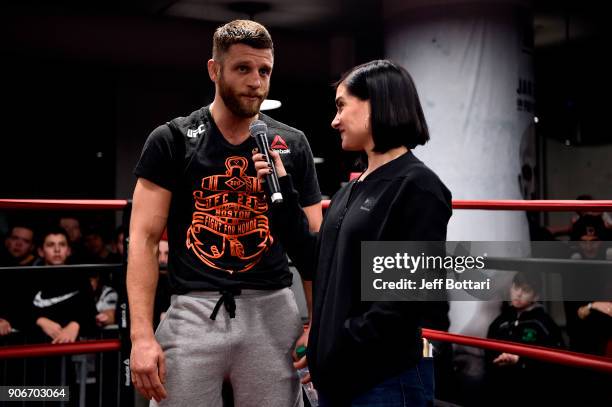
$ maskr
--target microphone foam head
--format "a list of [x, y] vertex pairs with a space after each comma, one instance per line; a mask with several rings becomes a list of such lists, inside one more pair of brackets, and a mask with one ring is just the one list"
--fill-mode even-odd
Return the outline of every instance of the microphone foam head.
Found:
[[249, 129], [251, 136], [254, 136], [261, 133], [266, 134], [267, 132], [267, 124], [260, 120], [255, 120], [249, 127]]

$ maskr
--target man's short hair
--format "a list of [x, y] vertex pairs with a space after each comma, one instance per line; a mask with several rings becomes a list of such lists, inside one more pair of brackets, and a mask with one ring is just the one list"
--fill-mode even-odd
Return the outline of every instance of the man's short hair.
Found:
[[24, 222], [11, 222], [13, 223], [9, 223], [9, 225], [7, 237], [11, 235], [16, 228], [21, 228], [26, 229], [31, 231], [34, 236], [35, 232], [35, 228], [31, 224]]
[[112, 231], [98, 223], [92, 224], [86, 224], [82, 230], [82, 234], [85, 239], [89, 236], [99, 236], [104, 243], [109, 242], [114, 237]]
[[49, 235], [63, 235], [66, 239], [68, 246], [70, 246], [70, 240], [66, 230], [59, 226], [53, 226], [44, 230], [40, 235], [37, 246], [42, 248], [46, 239]]
[[248, 20], [235, 20], [217, 28], [213, 37], [213, 59], [220, 61], [231, 46], [238, 43], [247, 45], [257, 49], [269, 49], [274, 52], [272, 39], [266, 28], [262, 25], [256, 22]]
[[375, 60], [364, 64], [356, 66], [344, 74], [339, 81], [335, 83], [336, 89], [341, 83], [345, 86], [350, 94], [360, 99], [370, 101], [371, 115], [370, 119], [374, 146], [373, 151], [383, 153], [393, 148], [404, 146], [411, 149], [419, 145], [423, 145], [430, 139], [428, 129], [416, 88], [410, 74], [402, 67], [388, 60]]

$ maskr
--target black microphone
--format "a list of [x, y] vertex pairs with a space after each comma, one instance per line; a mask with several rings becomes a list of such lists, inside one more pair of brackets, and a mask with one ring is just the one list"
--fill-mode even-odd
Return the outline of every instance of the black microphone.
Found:
[[271, 158], [270, 153], [267, 136], [267, 126], [262, 120], [256, 120], [249, 127], [251, 137], [255, 139], [259, 150], [265, 157], [272, 170], [271, 174], [266, 175], [265, 180], [268, 186], [272, 203], [282, 203], [283, 199], [278, 178], [274, 164]]

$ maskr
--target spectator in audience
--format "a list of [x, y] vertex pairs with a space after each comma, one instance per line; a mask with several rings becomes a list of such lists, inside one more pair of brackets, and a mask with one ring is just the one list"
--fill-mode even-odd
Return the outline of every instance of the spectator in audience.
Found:
[[[586, 215], [596, 216], [600, 216], [602, 219], [606, 228], [612, 228], [612, 217], [609, 212], [602, 212], [586, 210], [587, 211], [577, 211], [574, 215], [571, 220], [572, 225], [576, 223], [577, 220]], [[582, 194], [577, 197], [576, 200], [594, 200], [594, 196], [587, 194]]]
[[125, 236], [125, 229], [123, 225], [120, 225], [115, 231], [113, 240], [112, 244], [113, 248], [113, 252], [117, 254], [117, 257], [121, 259], [119, 262], [123, 259], [125, 250], [124, 244]]
[[[571, 234], [575, 224], [579, 220], [584, 216], [597, 217], [601, 218], [603, 226], [608, 230], [612, 230], [612, 217], [609, 212], [602, 212], [586, 210], [578, 210], [572, 217], [569, 224], [564, 226], [558, 227], [548, 227], [548, 230], [555, 236], [560, 236], [567, 235]], [[594, 200], [593, 196], [588, 194], [583, 194], [576, 197], [576, 200]]]
[[86, 262], [93, 264], [101, 264], [120, 263], [122, 259], [119, 254], [112, 252], [107, 245], [109, 243], [106, 235], [102, 229], [96, 226], [91, 226], [86, 228], [83, 234], [84, 236], [84, 241], [86, 252]]
[[[612, 297], [608, 300], [598, 301], [568, 301], [564, 302], [567, 324], [567, 330], [570, 340], [570, 347], [573, 351], [603, 356], [612, 357]], [[578, 242], [576, 252], [572, 255], [572, 259], [597, 260], [607, 259], [606, 250], [610, 234], [605, 224], [605, 219], [597, 214], [587, 214], [581, 216], [573, 225], [570, 235], [572, 240]], [[612, 405], [612, 393], [609, 389], [610, 376], [594, 371], [578, 371], [572, 372], [576, 378], [572, 384], [586, 390], [579, 400], [571, 401], [575, 405]], [[590, 273], [588, 282], [583, 279], [569, 282], [573, 288], [578, 284], [597, 282], [603, 293], [612, 293], [612, 286], [609, 274], [599, 275]]]
[[[566, 316], [571, 348], [575, 351], [605, 356], [608, 351], [612, 356], [612, 344], [608, 344], [612, 336], [612, 301], [574, 302], [567, 301], [565, 305]], [[599, 215], [584, 215], [574, 223], [571, 233], [571, 239], [578, 242], [576, 247], [577, 251], [572, 255], [572, 259], [597, 260], [605, 260], [608, 236], [604, 221]], [[605, 279], [602, 284], [606, 283], [610, 279]]]
[[[584, 322], [583, 329], [587, 335], [584, 335], [590, 344], [584, 347], [583, 351], [603, 356], [612, 357], [612, 300], [610, 301], [593, 301], [579, 307], [576, 312], [579, 319]], [[590, 330], [586, 327], [590, 325]]]
[[159, 243], [158, 248], [158, 262], [160, 266], [160, 270], [162, 269], [167, 270], [168, 259], [169, 251], [168, 241], [166, 239], [162, 239]]
[[[538, 302], [541, 285], [539, 277], [533, 274], [520, 272], [515, 275], [510, 291], [511, 302], [502, 309], [502, 313], [491, 323], [487, 336], [489, 338], [516, 342], [531, 345], [538, 345], [558, 348], [563, 346], [561, 330]], [[503, 353], [488, 351], [486, 354], [488, 379], [491, 405], [505, 406], [528, 405], [545, 405], [545, 401], [554, 399], [555, 389], [545, 387], [545, 382], [554, 382], [554, 371], [546, 364], [511, 353]]]
[[68, 236], [71, 246], [82, 241], [82, 235], [80, 225], [80, 221], [76, 217], [66, 216], [60, 218], [59, 223], [61, 227], [65, 230]]
[[[94, 332], [96, 311], [91, 287], [84, 273], [72, 272], [68, 273], [58, 270], [49, 270], [43, 277], [38, 291], [32, 301], [34, 323], [44, 335], [54, 343], [68, 343], [76, 341], [79, 335], [84, 335]], [[61, 227], [52, 228], [42, 235], [41, 242], [38, 252], [44, 264], [48, 266], [54, 266], [65, 265], [70, 253], [70, 247], [67, 233]]]
[[103, 327], [115, 324], [115, 314], [118, 297], [117, 292], [111, 287], [102, 283], [99, 271], [95, 271], [91, 275], [89, 279], [92, 289], [97, 311], [96, 319], [96, 323], [99, 327]]
[[5, 246], [6, 252], [1, 255], [0, 266], [29, 266], [33, 264], [36, 259], [33, 253], [34, 249], [34, 231], [32, 227], [24, 224], [15, 224], [10, 230], [5, 240]]
[[[85, 273], [81, 271], [66, 270], [59, 267], [65, 265], [71, 252], [68, 235], [62, 227], [54, 226], [45, 232], [39, 241], [38, 253], [41, 258], [41, 263], [49, 269], [37, 270], [37, 278], [30, 281], [30, 285], [36, 285], [35, 294], [30, 299], [31, 316], [28, 336], [29, 342], [50, 342], [54, 344], [71, 343], [77, 341], [79, 337], [91, 335], [95, 332], [95, 319], [96, 311], [91, 288]], [[28, 385], [38, 385], [55, 386], [68, 384], [71, 388], [71, 398], [69, 405], [76, 405], [78, 397], [72, 397], [73, 391], [76, 384], [74, 370], [65, 363], [71, 359], [58, 356], [48, 356], [44, 358], [35, 358], [28, 361], [28, 365], [23, 374], [23, 384]]]
[[576, 259], [604, 260], [606, 255], [605, 252], [606, 246], [602, 242], [608, 239], [609, 232], [606, 227], [604, 219], [601, 215], [593, 214], [587, 214], [580, 216], [573, 225], [570, 232], [570, 237], [572, 241], [577, 241], [577, 247], [578, 251], [571, 256]]
[[59, 219], [59, 224], [66, 232], [68, 236], [71, 249], [71, 254], [67, 263], [74, 264], [84, 263], [85, 249], [83, 244], [83, 240], [80, 223], [79, 219], [73, 216], [64, 216]]
[[[30, 308], [29, 301], [33, 294], [27, 279], [31, 276], [27, 270], [16, 272], [7, 272], [0, 275], [0, 336], [5, 336], [15, 331], [21, 331], [26, 327], [30, 319], [29, 312]], [[31, 266], [36, 259], [33, 253], [34, 249], [34, 232], [32, 227], [23, 223], [15, 223], [10, 229], [5, 242], [6, 252], [0, 262], [0, 266]]]

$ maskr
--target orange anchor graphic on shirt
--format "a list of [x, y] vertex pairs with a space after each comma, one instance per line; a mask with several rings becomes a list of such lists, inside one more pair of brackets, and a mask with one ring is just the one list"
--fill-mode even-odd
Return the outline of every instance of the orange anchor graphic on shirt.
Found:
[[265, 213], [268, 208], [261, 183], [256, 177], [246, 175], [248, 164], [246, 157], [232, 156], [225, 160], [226, 172], [222, 175], [215, 175], [202, 178], [201, 189], [193, 192], [195, 206], [190, 227], [187, 232], [186, 245], [203, 263], [211, 267], [231, 273], [248, 271], [258, 263], [263, 255], [274, 242], [270, 234], [268, 219]]

